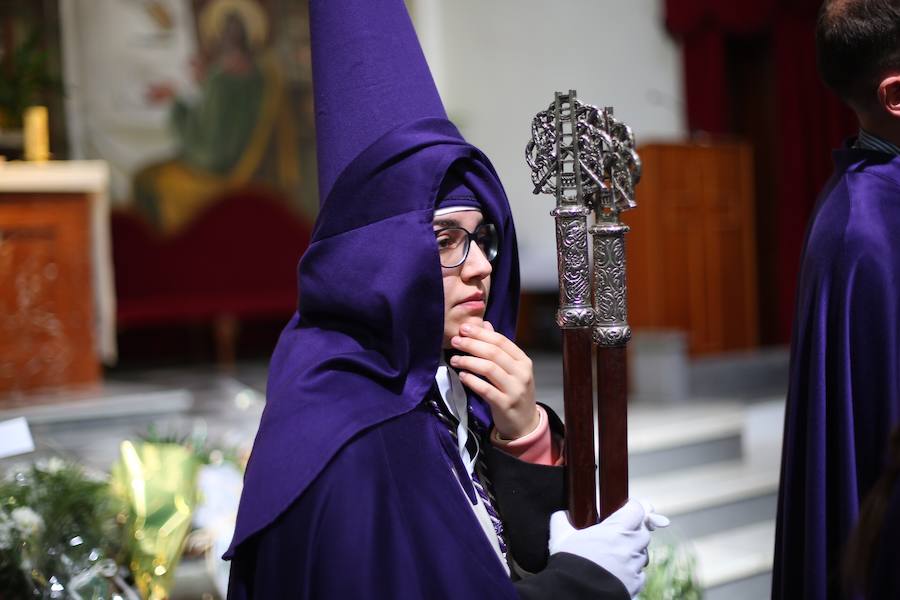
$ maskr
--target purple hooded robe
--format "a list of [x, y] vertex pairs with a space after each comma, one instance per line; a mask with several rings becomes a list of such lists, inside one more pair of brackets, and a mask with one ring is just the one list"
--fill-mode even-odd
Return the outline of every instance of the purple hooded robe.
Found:
[[[519, 287], [516, 240], [508, 202], [492, 165], [484, 155], [466, 142], [446, 117], [402, 0], [312, 0], [310, 8], [318, 142], [321, 209], [309, 247], [299, 264], [299, 310], [282, 333], [270, 365], [266, 406], [247, 469], [233, 542], [225, 557], [232, 560], [229, 600], [336, 598], [434, 599], [573, 598], [628, 598], [624, 585], [606, 571], [584, 559], [562, 553], [547, 558], [548, 514], [564, 505], [562, 468], [526, 464], [482, 444], [515, 560], [536, 575], [512, 583], [471, 510], [476, 496], [449, 432], [423, 402], [433, 393], [443, 336], [443, 283], [432, 223], [435, 204], [447, 194], [464, 194], [480, 203], [485, 220], [495, 224], [500, 238], [485, 318], [509, 338], [514, 335]], [[487, 430], [491, 413], [480, 398], [470, 395], [471, 414]]]
[[900, 164], [900, 157], [848, 147], [835, 152], [836, 170], [822, 194], [809, 227], [803, 255], [792, 344], [789, 390], [786, 411], [773, 578], [773, 598], [814, 600], [840, 597], [839, 565], [843, 546], [858, 516], [860, 500], [874, 484], [884, 464], [889, 435], [900, 414]]

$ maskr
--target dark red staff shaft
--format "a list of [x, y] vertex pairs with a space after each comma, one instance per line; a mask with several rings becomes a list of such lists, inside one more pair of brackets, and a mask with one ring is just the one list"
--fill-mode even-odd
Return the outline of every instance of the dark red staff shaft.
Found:
[[600, 517], [604, 519], [624, 505], [628, 497], [628, 453], [627, 430], [627, 383], [626, 346], [596, 348], [596, 363], [598, 403], [600, 485]]
[[570, 519], [574, 527], [582, 529], [598, 522], [596, 506], [596, 464], [594, 458], [594, 430], [591, 349], [591, 328], [562, 329], [563, 341], [564, 405], [566, 432], [565, 453], [567, 486]]

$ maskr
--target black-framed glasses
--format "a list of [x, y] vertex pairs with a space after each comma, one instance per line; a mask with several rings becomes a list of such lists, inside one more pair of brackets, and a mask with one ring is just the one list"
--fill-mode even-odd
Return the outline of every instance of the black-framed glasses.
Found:
[[496, 258], [499, 248], [499, 239], [497, 231], [494, 225], [489, 223], [482, 223], [472, 233], [461, 227], [449, 227], [436, 230], [434, 232], [439, 251], [441, 267], [452, 268], [463, 264], [467, 258], [471, 242], [474, 241], [489, 262]]

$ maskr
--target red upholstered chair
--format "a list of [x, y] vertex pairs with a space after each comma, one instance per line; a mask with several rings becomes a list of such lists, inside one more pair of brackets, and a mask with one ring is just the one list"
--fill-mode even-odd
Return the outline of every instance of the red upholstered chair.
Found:
[[299, 258], [309, 243], [311, 227], [287, 207], [282, 196], [264, 187], [248, 186], [229, 192], [207, 209], [183, 230], [170, 237], [163, 237], [137, 213], [118, 211], [111, 216], [118, 324], [120, 328], [202, 321], [214, 323], [219, 361], [226, 364], [234, 361], [234, 348], [238, 322], [243, 319], [290, 317], [297, 301], [296, 268]]

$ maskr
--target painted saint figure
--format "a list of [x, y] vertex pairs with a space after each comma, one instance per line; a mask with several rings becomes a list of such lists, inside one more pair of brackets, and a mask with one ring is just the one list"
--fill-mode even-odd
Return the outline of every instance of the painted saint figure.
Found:
[[[178, 144], [178, 156], [144, 168], [135, 175], [133, 193], [136, 205], [162, 232], [170, 234], [180, 231], [224, 193], [256, 179], [266, 179], [284, 192], [295, 192], [300, 167], [283, 168], [284, 157], [296, 163], [297, 153], [294, 125], [288, 109], [281, 69], [273, 53], [265, 48], [269, 25], [267, 15], [255, 0], [212, 0], [199, 15], [200, 35], [204, 50], [191, 62], [198, 91], [186, 97], [179, 95], [170, 84], [160, 84], [149, 87], [148, 97], [151, 102], [171, 102], [170, 125]], [[275, 146], [278, 160], [267, 161]], [[275, 162], [275, 169], [268, 167], [268, 162]]]

